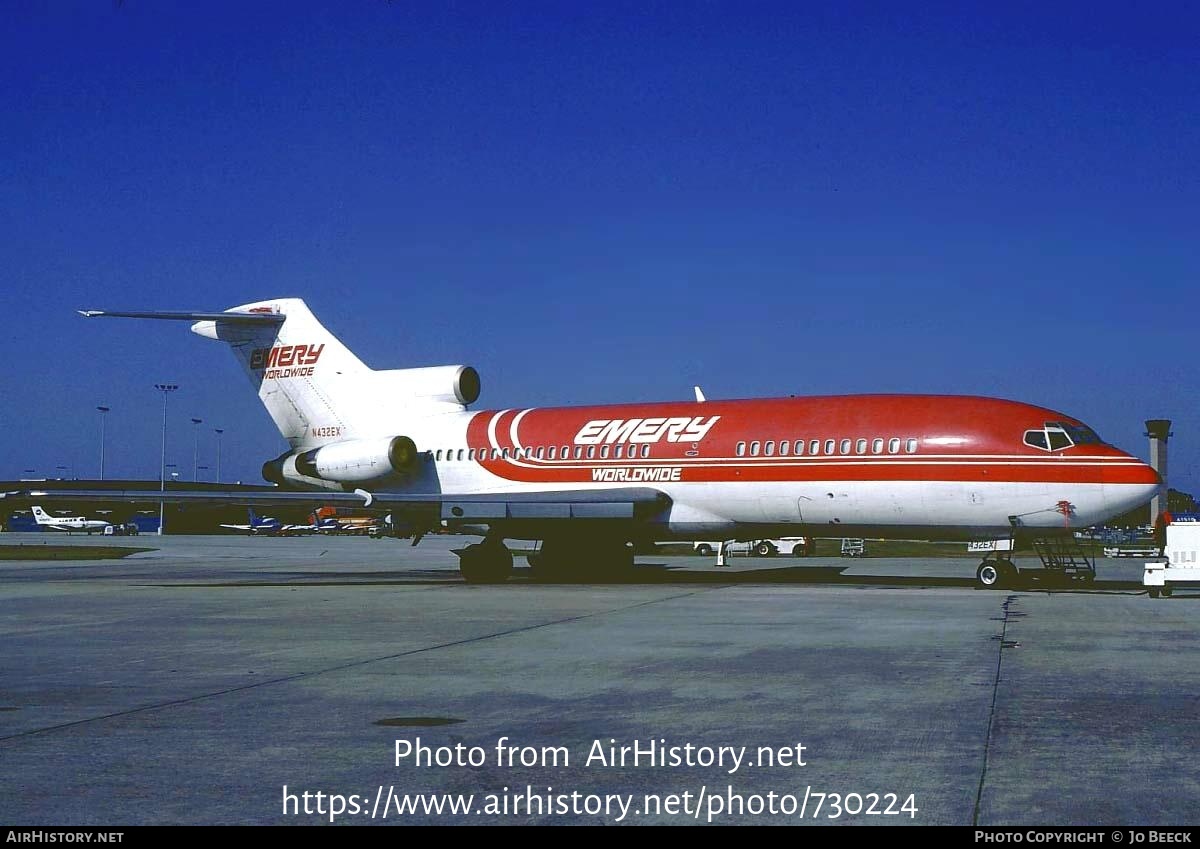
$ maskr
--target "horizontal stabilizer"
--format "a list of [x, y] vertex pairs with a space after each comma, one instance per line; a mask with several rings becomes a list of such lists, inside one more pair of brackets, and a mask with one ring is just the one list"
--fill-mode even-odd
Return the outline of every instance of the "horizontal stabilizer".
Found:
[[270, 312], [195, 312], [163, 311], [121, 311], [99, 310], [78, 310], [79, 314], [85, 317], [111, 317], [191, 321], [214, 321], [241, 324], [278, 325], [285, 321], [286, 315]]

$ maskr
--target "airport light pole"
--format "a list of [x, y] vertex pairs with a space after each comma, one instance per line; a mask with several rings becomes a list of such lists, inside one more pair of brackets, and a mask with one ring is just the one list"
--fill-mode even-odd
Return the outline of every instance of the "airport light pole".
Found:
[[216, 482], [220, 484], [221, 478], [221, 435], [223, 434], [224, 430], [220, 428], [215, 428], [214, 431], [216, 435], [217, 439], [216, 468]]
[[100, 412], [100, 472], [99, 477], [101, 481], [105, 480], [105, 423], [106, 415], [110, 410], [109, 406], [100, 405], [95, 408]]
[[[160, 463], [160, 493], [165, 493], [166, 467], [165, 459], [166, 451], [167, 400], [169, 393], [178, 390], [178, 384], [157, 383], [154, 388], [163, 393], [162, 436], [162, 445]], [[160, 496], [160, 522], [158, 530], [158, 535], [163, 535], [165, 515], [164, 501]]]
[[198, 483], [198, 474], [199, 468], [198, 459], [199, 425], [202, 424], [202, 419], [192, 417], [191, 421], [194, 426], [194, 436], [193, 481]]

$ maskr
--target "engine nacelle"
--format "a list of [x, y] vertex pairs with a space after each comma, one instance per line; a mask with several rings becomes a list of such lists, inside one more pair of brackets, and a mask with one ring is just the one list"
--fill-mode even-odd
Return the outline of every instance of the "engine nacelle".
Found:
[[433, 403], [468, 405], [478, 399], [481, 389], [479, 373], [471, 366], [454, 365], [381, 371], [373, 373], [372, 378], [376, 382], [375, 391], [391, 397]]
[[286, 486], [287, 480], [284, 469], [288, 459], [292, 456], [291, 452], [286, 452], [275, 459], [267, 461], [263, 464], [261, 472], [262, 476], [267, 482], [280, 486]]
[[419, 453], [413, 440], [405, 435], [386, 438], [352, 440], [330, 444], [297, 454], [286, 454], [263, 465], [263, 478], [270, 482], [283, 485], [295, 477], [316, 479], [338, 483], [359, 483], [377, 480], [393, 475], [407, 476], [413, 474], [419, 466]]

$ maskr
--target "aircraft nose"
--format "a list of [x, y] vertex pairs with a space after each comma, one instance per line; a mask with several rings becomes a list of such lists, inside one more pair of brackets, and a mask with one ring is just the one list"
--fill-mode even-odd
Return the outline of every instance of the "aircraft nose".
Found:
[[1108, 466], [1103, 476], [1106, 494], [1110, 495], [1118, 512], [1125, 512], [1145, 504], [1163, 489], [1163, 480], [1159, 473], [1149, 465], [1133, 457], [1128, 457], [1129, 462]]

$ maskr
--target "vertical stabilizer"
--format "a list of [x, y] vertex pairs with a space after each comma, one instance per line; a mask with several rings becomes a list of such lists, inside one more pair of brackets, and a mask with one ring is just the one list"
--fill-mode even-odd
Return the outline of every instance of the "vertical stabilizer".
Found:
[[[195, 333], [228, 343], [257, 390], [261, 400], [280, 432], [295, 449], [355, 436], [354, 424], [346, 415], [354, 388], [370, 370], [335, 336], [320, 323], [301, 299], [288, 298], [263, 301], [230, 308], [231, 319], [200, 320], [191, 327]], [[246, 314], [283, 317], [283, 321], [274, 323], [249, 323], [236, 318]]]

